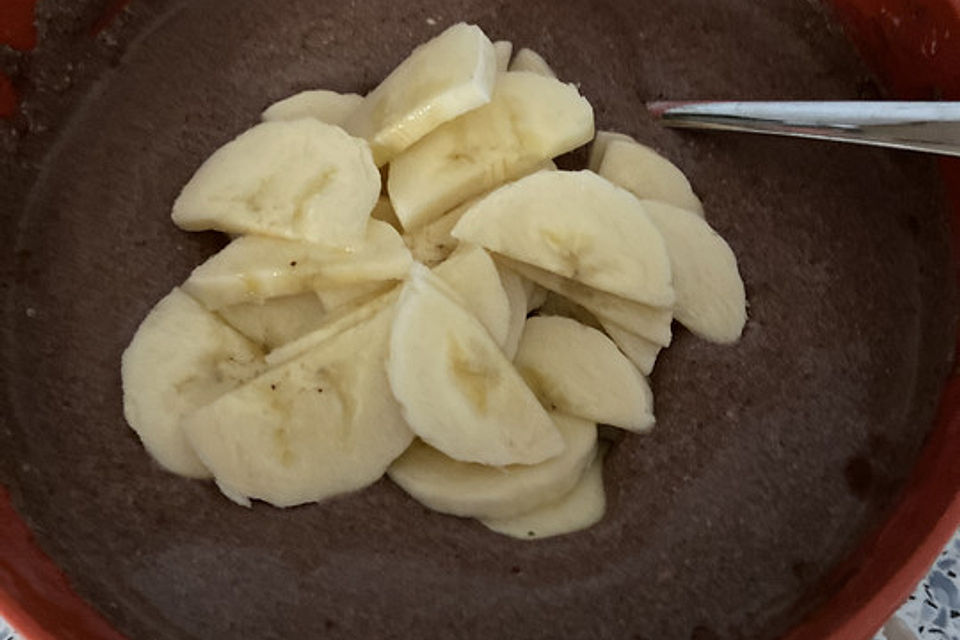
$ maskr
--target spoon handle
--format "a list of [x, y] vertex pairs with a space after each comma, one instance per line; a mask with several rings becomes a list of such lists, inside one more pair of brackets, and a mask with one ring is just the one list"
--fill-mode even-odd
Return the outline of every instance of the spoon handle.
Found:
[[960, 102], [915, 102], [867, 101], [831, 102], [816, 101], [802, 102], [701, 102], [652, 102], [647, 105], [649, 111], [665, 125], [672, 127], [749, 132], [827, 140], [919, 151], [960, 157]]

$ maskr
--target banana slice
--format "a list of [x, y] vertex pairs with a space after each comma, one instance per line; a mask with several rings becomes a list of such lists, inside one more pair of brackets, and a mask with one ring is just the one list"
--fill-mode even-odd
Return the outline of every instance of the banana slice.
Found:
[[597, 289], [638, 302], [658, 306], [670, 306], [674, 301], [669, 259], [662, 237], [647, 215], [643, 205], [629, 193], [589, 171], [542, 171], [528, 176], [493, 192], [468, 210], [450, 233], [457, 239], [481, 245], [487, 249], [538, 267]]
[[597, 131], [589, 153], [587, 167], [590, 171], [597, 172], [610, 141], [619, 140], [632, 143], [636, 141], [630, 136], [619, 132], [601, 130]]
[[503, 285], [495, 263], [485, 250], [475, 245], [461, 244], [449, 258], [434, 268], [432, 272], [452, 288], [464, 308], [475, 316], [487, 330], [496, 343], [502, 347], [506, 346], [511, 320], [510, 301]]
[[557, 78], [556, 74], [543, 57], [534, 50], [527, 48], [521, 48], [516, 54], [509, 66], [509, 71], [522, 71], [531, 72], [543, 76], [551, 78]]
[[411, 255], [397, 232], [385, 222], [370, 220], [364, 242], [351, 251], [316, 244], [258, 236], [244, 236], [236, 239], [193, 271], [182, 287], [212, 310], [244, 302], [258, 302], [271, 298], [363, 282], [402, 279], [412, 263]]
[[645, 201], [644, 205], [665, 240], [671, 260], [677, 297], [674, 313], [677, 319], [695, 334], [708, 341], [724, 344], [738, 341], [746, 321], [746, 302], [744, 286], [738, 270], [736, 256], [725, 241], [698, 215], [687, 210], [660, 202]]
[[438, 128], [393, 161], [388, 178], [388, 191], [399, 219], [407, 231], [423, 226], [457, 205], [494, 187], [538, 168], [544, 161], [585, 144], [593, 135], [593, 113], [591, 107], [574, 86], [527, 72], [510, 72], [500, 74], [490, 103]]
[[528, 311], [527, 288], [522, 277], [515, 272], [503, 266], [497, 266], [500, 280], [509, 302], [509, 324], [506, 338], [502, 346], [503, 351], [508, 360], [512, 361], [517, 351]]
[[498, 72], [507, 72], [512, 52], [513, 46], [510, 41], [500, 40], [493, 43], [496, 59], [496, 67]]
[[675, 165], [652, 149], [635, 141], [616, 138], [608, 142], [596, 171], [601, 176], [633, 193], [637, 198], [661, 201], [703, 215], [703, 206], [686, 177]]
[[253, 127], [219, 149], [205, 161], [182, 190], [173, 207], [172, 218], [177, 225], [188, 231], [213, 229], [236, 234], [251, 233], [339, 246], [353, 246], [362, 241], [370, 213], [380, 193], [380, 177], [365, 142], [347, 135], [341, 128], [311, 119], [267, 122]]
[[517, 369], [544, 404], [552, 409], [594, 421], [637, 432], [649, 430], [654, 425], [652, 393], [645, 379], [607, 336], [572, 319], [556, 316], [539, 316], [527, 320], [514, 362]]
[[495, 532], [519, 539], [531, 540], [562, 535], [586, 529], [594, 525], [602, 519], [606, 509], [606, 502], [603, 481], [603, 460], [607, 447], [604, 443], [596, 453], [593, 460], [575, 486], [569, 493], [555, 501], [538, 507], [529, 512], [510, 518], [481, 520], [482, 524]]
[[540, 464], [494, 467], [454, 460], [419, 440], [415, 441], [407, 451], [391, 465], [388, 474], [393, 481], [419, 502], [433, 510], [458, 516], [488, 519], [513, 517], [562, 497], [574, 487], [597, 450], [597, 430], [595, 424], [576, 417], [553, 413], [552, 418], [565, 446], [561, 454]]
[[415, 260], [429, 267], [433, 267], [449, 257], [459, 244], [458, 240], [449, 235], [451, 230], [476, 199], [472, 199], [465, 202], [433, 221], [425, 225], [403, 235], [404, 241], [410, 250]]
[[261, 120], [265, 122], [282, 120], [286, 121], [304, 118], [312, 118], [331, 125], [342, 125], [345, 121], [359, 106], [364, 98], [356, 93], [342, 94], [326, 90], [310, 90], [298, 93], [271, 105], [261, 114]]
[[580, 283], [557, 275], [534, 266], [498, 255], [497, 261], [509, 267], [540, 286], [567, 298], [586, 309], [600, 320], [616, 324], [659, 345], [669, 346], [672, 336], [671, 325], [673, 314], [671, 309], [663, 307], [655, 307], [638, 303], [588, 287]]
[[[436, 219], [403, 235], [404, 241], [410, 250], [415, 260], [429, 267], [433, 267], [447, 258], [458, 245], [459, 241], [451, 236], [450, 232], [459, 220], [473, 204], [479, 201], [484, 196], [482, 195], [467, 200]], [[546, 160], [535, 167], [530, 173], [547, 170], [556, 170], [558, 166], [551, 160]], [[398, 220], [397, 228], [402, 229]]]
[[496, 75], [496, 55], [493, 45], [479, 27], [458, 22], [433, 39], [419, 46], [374, 89], [345, 123], [346, 130], [369, 141], [377, 166], [381, 166], [425, 135], [443, 123], [489, 102]]
[[632, 333], [611, 322], [600, 320], [602, 328], [626, 356], [644, 376], [649, 376], [653, 369], [657, 358], [662, 347], [655, 343], [641, 336]]
[[326, 308], [317, 295], [311, 292], [301, 294], [272, 298], [261, 302], [242, 303], [222, 308], [218, 313], [228, 324], [252, 341], [268, 351], [294, 340], [317, 328], [324, 321]]
[[421, 266], [415, 265], [400, 297], [391, 336], [387, 370], [392, 391], [403, 407], [406, 420], [417, 435], [429, 444], [455, 459], [493, 465], [534, 464], [560, 454], [565, 445], [553, 422], [481, 323], [445, 293], [442, 281]]
[[398, 285], [396, 280], [382, 281], [359, 282], [354, 284], [317, 290], [315, 294], [322, 304], [325, 310], [329, 312], [346, 307], [355, 306], [358, 302], [373, 298], [380, 294], [385, 293]]
[[568, 298], [552, 291], [548, 291], [543, 304], [539, 307], [537, 315], [542, 316], [558, 316], [574, 320], [583, 325], [597, 329], [602, 328], [599, 320], [587, 309]]
[[224, 494], [243, 505], [255, 498], [282, 507], [311, 502], [363, 488], [379, 479], [391, 462], [407, 448], [413, 436], [401, 417], [400, 409], [390, 393], [383, 367], [392, 312], [387, 310], [297, 358], [272, 369], [187, 416], [182, 426], [200, 459], [210, 469]]
[[140, 438], [148, 452], [167, 470], [188, 477], [209, 477], [210, 473], [195, 453], [181, 429], [181, 418], [258, 374], [263, 367], [262, 354], [259, 348], [178, 288], [174, 289], [154, 307], [143, 321], [122, 356], [121, 371], [125, 419]]
[[346, 331], [366, 322], [387, 308], [393, 306], [399, 297], [399, 287], [395, 286], [386, 292], [375, 292], [341, 307], [328, 312], [320, 325], [312, 331], [268, 353], [265, 359], [268, 365], [277, 366], [287, 362], [313, 349]]

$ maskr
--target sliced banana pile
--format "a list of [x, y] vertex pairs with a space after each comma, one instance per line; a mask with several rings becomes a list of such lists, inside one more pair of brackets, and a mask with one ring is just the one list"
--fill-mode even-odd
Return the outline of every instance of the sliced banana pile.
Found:
[[[674, 318], [704, 340], [729, 344], [739, 339], [746, 320], [745, 293], [733, 252], [705, 220], [701, 203], [683, 174], [666, 159], [622, 133], [594, 132], [593, 109], [573, 85], [562, 82], [539, 54], [504, 41], [492, 43], [478, 27], [460, 23], [421, 45], [366, 97], [320, 90], [301, 93], [270, 106], [256, 125], [218, 150], [200, 167], [173, 205], [172, 220], [184, 230], [217, 230], [238, 236], [153, 307], [122, 357], [125, 418], [158, 463], [175, 474], [212, 479], [229, 499], [246, 506], [255, 498], [285, 508], [368, 487], [385, 474], [421, 503], [439, 512], [477, 519], [493, 531], [528, 540], [589, 528], [605, 514], [602, 462], [608, 446], [598, 440], [598, 423], [640, 433], [654, 425], [653, 397], [647, 380], [660, 350], [670, 344]], [[559, 171], [551, 160], [594, 139], [587, 171]]]

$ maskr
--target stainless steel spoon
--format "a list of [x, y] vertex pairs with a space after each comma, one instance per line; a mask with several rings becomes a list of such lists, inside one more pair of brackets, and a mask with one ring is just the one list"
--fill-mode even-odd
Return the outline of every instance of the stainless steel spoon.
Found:
[[672, 127], [735, 131], [819, 139], [927, 152], [960, 157], [960, 102], [896, 102], [890, 101], [808, 102], [651, 102], [646, 106], [664, 125]]

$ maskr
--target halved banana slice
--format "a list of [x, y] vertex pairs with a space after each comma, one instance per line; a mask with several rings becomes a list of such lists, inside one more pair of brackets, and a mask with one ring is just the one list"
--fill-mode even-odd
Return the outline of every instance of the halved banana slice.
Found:
[[511, 316], [510, 301], [501, 281], [500, 275], [493, 260], [485, 250], [475, 245], [461, 244], [446, 260], [432, 269], [434, 273], [457, 293], [459, 303], [482, 323], [496, 343], [502, 347], [506, 344], [510, 328]]
[[173, 206], [172, 220], [183, 229], [193, 231], [212, 229], [239, 234], [251, 233], [339, 246], [353, 246], [362, 241], [370, 213], [380, 193], [380, 177], [366, 143], [345, 133], [341, 128], [312, 119], [266, 122], [253, 127], [219, 149], [208, 158], [184, 187]]
[[328, 312], [320, 326], [299, 338], [273, 350], [265, 358], [268, 365], [277, 366], [293, 359], [311, 350], [350, 329], [366, 322], [387, 308], [393, 306], [399, 297], [400, 287], [395, 286], [385, 292], [378, 291]]
[[649, 430], [654, 424], [652, 393], [645, 379], [607, 336], [572, 319], [556, 316], [538, 316], [527, 320], [514, 362], [517, 369], [544, 404], [552, 409], [594, 421], [638, 432]]
[[[600, 320], [614, 323], [634, 333], [663, 346], [669, 345], [672, 337], [671, 324], [674, 312], [670, 308], [649, 306], [606, 293], [525, 263], [497, 255], [496, 260], [514, 270], [545, 289], [556, 293], [571, 300], [586, 309]], [[543, 302], [536, 306], [542, 306]]]
[[315, 290], [315, 294], [327, 312], [331, 312], [346, 307], [355, 306], [359, 302], [370, 299], [397, 286], [398, 282], [393, 280], [373, 281], [359, 282], [352, 284]]
[[649, 376], [653, 369], [657, 358], [662, 347], [655, 343], [641, 336], [632, 333], [611, 322], [600, 320], [602, 328], [626, 356], [644, 376]]
[[496, 67], [498, 72], [507, 72], [513, 48], [511, 41], [501, 40], [493, 43], [496, 59]]
[[[428, 267], [432, 267], [446, 259], [458, 245], [459, 241], [451, 236], [450, 232], [459, 220], [473, 204], [481, 199], [482, 195], [467, 200], [436, 219], [403, 235], [404, 241], [410, 249], [414, 259]], [[530, 173], [546, 170], [556, 170], [558, 166], [551, 160], [546, 160], [535, 167]], [[397, 228], [402, 228], [397, 221]]]
[[573, 301], [569, 298], [555, 292], [548, 290], [544, 301], [537, 311], [537, 315], [542, 316], [558, 316], [572, 319], [583, 325], [597, 329], [601, 328], [600, 322], [589, 310]]
[[546, 61], [540, 54], [533, 50], [528, 48], [521, 48], [516, 54], [509, 66], [509, 71], [523, 71], [535, 73], [542, 76], [552, 78], [557, 78], [556, 74]]
[[677, 319], [695, 334], [708, 341], [720, 343], [731, 343], [739, 340], [746, 320], [746, 302], [744, 286], [738, 270], [736, 256], [721, 236], [715, 232], [703, 218], [687, 210], [660, 202], [645, 201], [644, 205], [666, 242], [672, 265], [677, 298], [674, 312]]
[[250, 340], [269, 351], [294, 340], [317, 328], [324, 321], [326, 308], [317, 295], [311, 292], [273, 298], [259, 302], [242, 303], [225, 307], [219, 310], [219, 315], [230, 325]]
[[669, 260], [662, 237], [647, 215], [643, 205], [629, 193], [589, 171], [541, 171], [502, 187], [481, 200], [467, 211], [450, 233], [457, 239], [481, 245], [485, 248], [606, 292], [649, 305], [670, 306], [674, 301]]
[[571, 491], [556, 501], [539, 506], [531, 511], [509, 518], [480, 520], [483, 525], [496, 532], [519, 539], [532, 540], [562, 535], [589, 528], [602, 519], [606, 508], [606, 502], [603, 481], [603, 459], [608, 446], [605, 442], [600, 447], [589, 466]]
[[517, 351], [528, 311], [527, 287], [524, 282], [524, 278], [515, 272], [503, 266], [497, 266], [503, 288], [506, 293], [509, 304], [509, 325], [506, 338], [502, 346], [506, 358], [512, 361]]
[[477, 199], [470, 199], [429, 223], [412, 231], [404, 233], [403, 238], [415, 260], [429, 267], [433, 267], [447, 258], [458, 246], [459, 241], [451, 236], [450, 232], [462, 216]]
[[496, 75], [496, 57], [493, 45], [479, 27], [458, 22], [431, 40], [419, 46], [372, 91], [344, 125], [350, 133], [368, 140], [378, 167], [443, 123], [489, 102]]
[[633, 193], [637, 198], [661, 201], [703, 215], [703, 206], [700, 200], [695, 194], [687, 178], [675, 165], [652, 149], [631, 139], [625, 140], [619, 138], [608, 141], [597, 170], [598, 174]]
[[401, 295], [392, 329], [387, 370], [392, 391], [403, 407], [405, 418], [417, 435], [429, 444], [455, 459], [492, 465], [535, 464], [560, 454], [564, 446], [562, 438], [548, 415], [481, 323], [455, 301], [443, 293], [444, 283], [424, 268], [416, 264]]
[[588, 159], [587, 168], [592, 171], [597, 172], [607, 148], [610, 142], [614, 140], [620, 140], [628, 142], [635, 142], [635, 140], [629, 135], [613, 131], [607, 131], [601, 130], [596, 132], [594, 140], [591, 146]]
[[423, 226], [457, 205], [507, 181], [534, 170], [546, 160], [585, 144], [593, 135], [593, 114], [591, 106], [579, 93], [575, 86], [527, 72], [508, 72], [499, 76], [491, 102], [438, 128], [393, 161], [388, 178], [388, 191], [399, 218], [407, 231]]
[[317, 244], [257, 236], [244, 236], [236, 239], [193, 271], [182, 288], [213, 310], [239, 303], [260, 301], [274, 297], [363, 282], [402, 279], [412, 263], [412, 258], [398, 233], [389, 225], [377, 220], [369, 220], [364, 241], [356, 249], [349, 251]]
[[597, 429], [594, 423], [571, 416], [553, 413], [552, 418], [565, 446], [561, 454], [544, 462], [532, 465], [519, 464], [497, 467], [454, 460], [419, 440], [415, 441], [406, 452], [393, 463], [388, 471], [389, 477], [416, 500], [433, 510], [463, 517], [488, 518], [510, 518], [562, 497], [574, 487], [597, 450]]
[[261, 115], [262, 121], [293, 120], [304, 118], [312, 118], [331, 125], [342, 125], [345, 121], [359, 106], [363, 99], [360, 95], [351, 93], [343, 94], [326, 90], [308, 90], [296, 94], [274, 103], [267, 108]]
[[197, 453], [212, 473], [224, 494], [243, 505], [256, 498], [283, 507], [315, 501], [362, 488], [378, 480], [392, 461], [408, 447], [413, 437], [402, 418], [399, 407], [391, 395], [384, 371], [388, 331], [392, 315], [389, 309], [295, 359], [270, 370], [185, 417], [183, 428]]
[[195, 453], [181, 429], [181, 418], [258, 374], [264, 366], [261, 350], [180, 289], [176, 288], [156, 304], [140, 325], [122, 356], [121, 372], [125, 418], [132, 429], [138, 434], [144, 446], [160, 465], [172, 472], [189, 477], [209, 477], [210, 473]]

